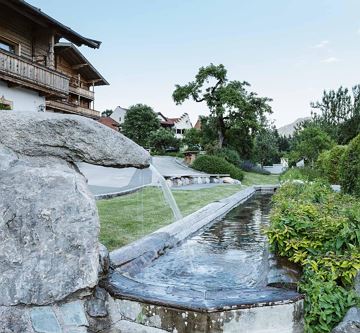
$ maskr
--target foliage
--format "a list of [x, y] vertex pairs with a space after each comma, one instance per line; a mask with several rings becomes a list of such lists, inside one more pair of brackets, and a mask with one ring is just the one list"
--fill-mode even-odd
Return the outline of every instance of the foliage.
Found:
[[337, 90], [324, 91], [323, 94], [322, 100], [311, 104], [311, 107], [315, 110], [312, 116], [313, 122], [319, 126], [324, 130], [339, 144], [346, 144], [360, 132], [360, 84], [353, 87], [351, 92], [346, 88], [341, 87]]
[[322, 151], [329, 149], [336, 144], [327, 133], [318, 126], [308, 122], [305, 122], [302, 126], [295, 131], [293, 140], [292, 151], [292, 159], [298, 159], [296, 160], [304, 159], [312, 164], [310, 165], [314, 167], [314, 163]]
[[1, 103], [0, 101], [0, 110], [11, 110], [11, 106], [7, 104]]
[[346, 146], [337, 145], [330, 150], [325, 151], [320, 154], [318, 158], [316, 163], [316, 167], [321, 175], [326, 179], [332, 184], [340, 184], [340, 162], [342, 157], [346, 150]]
[[275, 130], [270, 128], [264, 128], [256, 135], [254, 144], [254, 148], [253, 152], [255, 161], [261, 164], [261, 166], [272, 164], [279, 161], [279, 156], [278, 137], [275, 133]]
[[108, 117], [112, 115], [113, 111], [114, 110], [108, 109], [107, 109], [101, 113], [101, 116], [106, 117]]
[[238, 168], [224, 159], [220, 157], [208, 155], [203, 155], [196, 158], [196, 159], [192, 164], [192, 168], [201, 171], [212, 174], [230, 174], [231, 177], [235, 179], [242, 180], [244, 176], [243, 172]]
[[343, 155], [341, 160], [340, 171], [340, 182], [342, 190], [346, 193], [353, 194], [360, 197], [360, 134], [349, 143], [349, 144]]
[[180, 145], [180, 140], [176, 138], [174, 132], [170, 130], [163, 128], [161, 128], [156, 131], [154, 131], [150, 133], [148, 141], [150, 146], [156, 149], [157, 152], [164, 152], [168, 149], [171, 148], [175, 150], [178, 150]]
[[229, 148], [223, 148], [221, 149], [217, 147], [216, 147], [212, 150], [208, 151], [207, 150], [208, 154], [220, 157], [224, 159], [230, 163], [237, 167], [239, 167], [241, 160], [239, 155], [237, 151]]
[[279, 255], [288, 257], [292, 261], [301, 265], [303, 272], [302, 280], [300, 284], [300, 291], [306, 293], [305, 308], [305, 314], [306, 332], [311, 333], [330, 332], [333, 327], [342, 319], [349, 307], [356, 305], [357, 300], [351, 289], [353, 285], [354, 278], [360, 267], [360, 204], [352, 197], [333, 192], [329, 186], [319, 181], [309, 183], [298, 183], [290, 182], [286, 183], [278, 190], [273, 199], [273, 208], [271, 214], [271, 224], [267, 232], [271, 246]]
[[195, 80], [182, 86], [176, 85], [173, 94], [173, 98], [176, 104], [182, 104], [186, 99], [191, 99], [199, 103], [204, 102], [209, 109], [212, 122], [217, 133], [219, 146], [220, 148], [230, 144], [229, 139], [236, 140], [231, 145], [235, 147], [243, 147], [245, 143], [251, 142], [252, 138], [261, 127], [266, 115], [272, 112], [268, 103], [271, 99], [258, 97], [256, 93], [247, 91], [248, 83], [237, 81], [229, 81], [227, 77], [227, 71], [222, 64], [218, 65], [210, 64], [209, 66], [201, 67], [195, 77]]
[[280, 175], [280, 180], [283, 181], [296, 180], [309, 181], [313, 181], [319, 178], [321, 178], [321, 174], [318, 169], [310, 168], [311, 167], [306, 167], [300, 168], [294, 167], [289, 169], [284, 173]]
[[157, 116], [151, 107], [143, 104], [137, 104], [130, 107], [126, 115], [125, 120], [122, 126], [122, 130], [123, 134], [141, 146], [146, 147], [149, 145], [149, 141], [150, 133], [159, 129], [160, 127], [160, 122]]
[[202, 131], [198, 129], [194, 128], [193, 128], [186, 130], [182, 141], [183, 143], [184, 144], [188, 146], [188, 150], [195, 151], [199, 150], [201, 149], [202, 135]]
[[241, 160], [240, 167], [241, 169], [248, 172], [252, 172], [265, 175], [270, 175], [271, 173], [267, 170], [262, 168], [252, 162], [253, 161], [246, 160], [242, 161]]

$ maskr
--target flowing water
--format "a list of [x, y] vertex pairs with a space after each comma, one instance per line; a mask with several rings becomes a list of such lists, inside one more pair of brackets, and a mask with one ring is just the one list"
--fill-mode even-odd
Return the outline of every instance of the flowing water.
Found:
[[164, 178], [155, 167], [151, 164], [150, 163], [150, 167], [149, 167], [153, 174], [155, 178], [155, 182], [160, 186], [163, 192], [166, 201], [170, 207], [173, 213], [175, 220], [176, 221], [182, 219], [182, 215], [178, 206], [176, 202], [169, 186]]
[[255, 195], [254, 197], [233, 210], [221, 221], [214, 224], [199, 234], [192, 237], [179, 246], [169, 251], [139, 273], [132, 277], [139, 282], [152, 284], [184, 287], [185, 286], [205, 291], [214, 289], [229, 288], [242, 288], [261, 287], [266, 285], [266, 279], [269, 268], [268, 260], [267, 239], [262, 230], [268, 225], [271, 195]]

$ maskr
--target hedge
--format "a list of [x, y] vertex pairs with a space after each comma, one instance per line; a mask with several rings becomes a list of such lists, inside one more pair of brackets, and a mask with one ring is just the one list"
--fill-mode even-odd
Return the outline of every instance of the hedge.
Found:
[[334, 326], [340, 322], [347, 311], [350, 307], [359, 305], [359, 299], [353, 290], [354, 279], [360, 267], [360, 224], [360, 202], [351, 196], [333, 192], [329, 186], [322, 182], [302, 183], [287, 182], [277, 191], [273, 198], [273, 206], [270, 217], [271, 223], [267, 233], [272, 250], [277, 252], [281, 256], [288, 257], [290, 261], [297, 263], [301, 266], [303, 274], [300, 284], [300, 292], [305, 293], [305, 333], [329, 333]]
[[340, 184], [340, 167], [342, 158], [347, 148], [346, 146], [336, 145], [332, 149], [325, 151], [320, 154], [316, 163], [316, 167], [319, 171], [322, 176], [323, 177], [328, 180], [330, 184]]
[[352, 194], [356, 196], [360, 197], [360, 134], [349, 143], [349, 144], [341, 159], [340, 174], [340, 184], [342, 189], [345, 193]]
[[220, 157], [209, 155], [204, 155], [196, 158], [196, 159], [191, 166], [195, 169], [204, 172], [212, 174], [230, 174], [231, 177], [238, 180], [243, 180], [244, 176], [243, 172], [238, 168], [224, 159]]

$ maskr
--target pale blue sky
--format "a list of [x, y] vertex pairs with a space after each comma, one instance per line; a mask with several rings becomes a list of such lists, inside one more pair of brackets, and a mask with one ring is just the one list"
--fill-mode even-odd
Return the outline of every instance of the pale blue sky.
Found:
[[85, 36], [103, 41], [102, 47], [98, 50], [81, 47], [82, 51], [112, 85], [97, 88], [95, 105], [99, 111], [119, 105], [125, 107], [137, 103], [146, 103], [167, 116], [178, 116], [187, 111], [194, 122], [199, 114], [207, 114], [206, 107], [190, 101], [178, 107], [173, 102], [171, 96], [175, 83], [182, 84], [192, 80], [199, 67], [211, 63], [224, 63], [231, 79], [245, 80], [251, 83], [253, 89], [261, 95], [273, 98], [273, 117], [278, 125], [289, 123], [298, 117], [310, 115], [309, 102], [321, 97], [323, 89], [336, 88], [341, 85], [350, 86], [360, 82], [360, 0], [354, 0], [247, 0], [102, 0], [27, 0], [32, 4]]

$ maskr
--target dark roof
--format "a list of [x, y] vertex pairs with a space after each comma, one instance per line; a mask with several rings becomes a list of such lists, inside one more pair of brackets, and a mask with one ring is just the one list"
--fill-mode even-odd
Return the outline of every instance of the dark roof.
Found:
[[87, 38], [82, 36], [78, 33], [41, 11], [42, 10], [29, 4], [23, 0], [0, 0], [0, 5], [9, 7], [15, 11], [19, 14], [25, 17], [44, 28], [50, 28], [55, 30], [55, 34], [60, 38], [64, 38], [72, 42], [78, 46], [84, 45], [88, 46], [92, 48], [99, 48], [102, 42]]
[[60, 55], [70, 64], [74, 66], [78, 66], [77, 71], [88, 81], [94, 81], [94, 85], [98, 86], [101, 85], [110, 85], [99, 72], [95, 68], [84, 56], [73, 44], [69, 43], [62, 43], [64, 42], [55, 44], [55, 54]]

